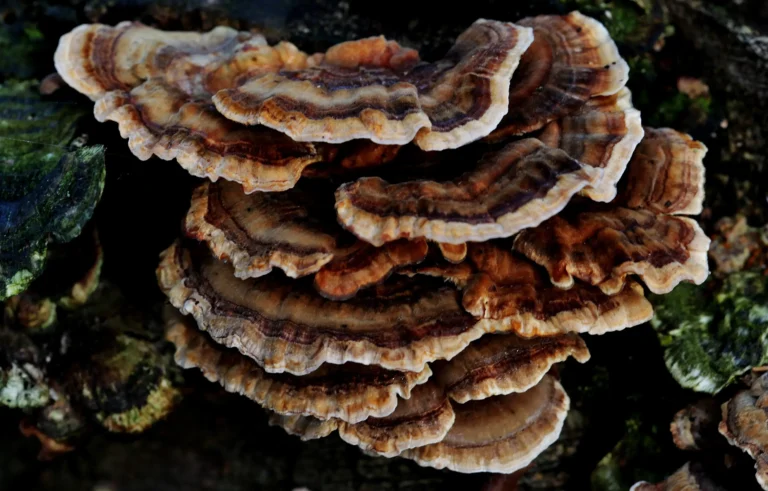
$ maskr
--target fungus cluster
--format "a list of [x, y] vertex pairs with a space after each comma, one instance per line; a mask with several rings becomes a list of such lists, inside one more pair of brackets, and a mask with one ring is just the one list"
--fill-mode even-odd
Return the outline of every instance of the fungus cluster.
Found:
[[602, 24], [575, 11], [567, 16], [539, 16], [514, 23], [479, 20], [462, 33], [442, 59], [424, 63], [416, 52], [380, 37], [347, 42], [310, 56], [286, 41], [270, 47], [260, 35], [219, 27], [205, 34], [160, 31], [135, 23], [80, 26], [62, 38], [55, 59], [58, 72], [69, 85], [94, 100], [96, 119], [115, 121], [136, 157], [174, 160], [195, 176], [208, 178], [194, 191], [181, 238], [162, 253], [156, 277], [172, 305], [188, 317], [169, 315], [167, 337], [175, 344], [177, 364], [200, 369], [206, 377], [272, 411], [271, 422], [306, 440], [334, 434], [372, 454], [405, 457], [421, 464], [464, 472], [513, 472], [524, 467], [558, 437], [570, 403], [551, 366], [571, 356], [584, 363], [590, 355], [580, 334], [600, 334], [644, 323], [653, 316], [642, 283], [655, 293], [666, 293], [681, 281], [701, 283], [708, 274], [706, 257], [709, 241], [691, 215], [702, 211], [705, 146], [674, 130], [644, 128], [626, 87], [628, 67]]

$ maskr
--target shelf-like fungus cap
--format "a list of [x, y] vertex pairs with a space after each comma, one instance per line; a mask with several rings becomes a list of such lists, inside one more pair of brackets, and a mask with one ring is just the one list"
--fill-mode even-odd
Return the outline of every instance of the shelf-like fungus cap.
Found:
[[411, 240], [402, 239], [387, 243], [380, 247], [376, 247], [360, 242], [350, 252], [338, 254], [334, 259], [319, 270], [314, 277], [314, 285], [318, 292], [324, 297], [335, 300], [346, 300], [356, 295], [360, 290], [380, 283], [387, 279], [397, 268], [419, 263], [427, 257], [428, 249], [428, 243], [423, 239]]
[[577, 334], [568, 334], [525, 339], [512, 334], [496, 334], [486, 336], [471, 344], [457, 356], [447, 362], [439, 362], [434, 366], [435, 378], [442, 386], [451, 399], [461, 404], [474, 400], [481, 400], [490, 397], [526, 391], [538, 383], [547, 373], [553, 364], [566, 360], [570, 355], [583, 364], [589, 359], [590, 355], [585, 343]]
[[726, 489], [720, 486], [710, 479], [704, 471], [703, 467], [699, 464], [688, 462], [662, 482], [654, 484], [643, 481], [634, 484], [629, 491], [726, 491]]
[[598, 21], [574, 11], [564, 16], [547, 15], [523, 19], [518, 24], [533, 28], [535, 39], [524, 55], [510, 85], [509, 111], [490, 138], [499, 139], [511, 135], [520, 135], [539, 129], [547, 123], [577, 110], [592, 97], [612, 95], [619, 91], [627, 82], [630, 68], [621, 57], [615, 44], [605, 27]]
[[510, 236], [525, 228], [535, 226], [562, 210], [572, 196], [599, 177], [599, 170], [579, 163], [560, 150], [550, 148], [533, 137], [507, 145], [503, 149], [488, 154], [471, 170], [452, 180], [442, 182], [422, 180], [391, 184], [377, 177], [363, 178], [340, 187], [336, 193], [336, 207], [339, 220], [343, 226], [366, 242], [379, 246], [384, 243], [402, 238], [424, 237], [432, 241], [453, 244]]
[[222, 347], [213, 342], [205, 333], [199, 331], [193, 321], [177, 314], [169, 319], [166, 336], [176, 347], [175, 361], [183, 368], [199, 368], [208, 380], [220, 383], [226, 391], [242, 394], [270, 410], [280, 414], [295, 414], [311, 416], [324, 420], [334, 418], [354, 423], [364, 420], [369, 417], [383, 417], [393, 412], [398, 404], [398, 396], [408, 399], [414, 387], [425, 382], [432, 375], [428, 366], [420, 372], [388, 371], [375, 366], [368, 366], [351, 363], [340, 365], [323, 365], [317, 370], [301, 377], [288, 374], [268, 374], [253, 360], [234, 350]]
[[[359, 65], [346, 66], [331, 59], [302, 70], [289, 70], [253, 77], [241, 85], [220, 91], [212, 98], [219, 112], [231, 120], [250, 125], [262, 124], [288, 134], [293, 140], [337, 143], [363, 138], [382, 144], [405, 144], [415, 139], [416, 144], [427, 150], [438, 150], [458, 147], [484, 136], [494, 129], [507, 110], [509, 81], [523, 53], [533, 39], [530, 29], [495, 21], [479, 20], [459, 36], [455, 44], [442, 60], [413, 66], [398, 57], [349, 55]], [[371, 45], [359, 42], [354, 48], [370, 49]]]
[[241, 184], [246, 192], [263, 191], [281, 191], [292, 188], [308, 165], [330, 158], [335, 151], [329, 147], [297, 142], [278, 132], [264, 127], [250, 128], [228, 120], [217, 112], [208, 97], [192, 97], [158, 77], [147, 81], [129, 91], [117, 90], [106, 93], [95, 104], [94, 113], [98, 122], [111, 121], [117, 122], [121, 136], [128, 139], [129, 150], [139, 159], [146, 160], [153, 156], [166, 160], [175, 160], [192, 175], [213, 180], [224, 179]]
[[539, 133], [538, 138], [547, 145], [564, 150], [569, 156], [586, 165], [603, 169], [602, 177], [596, 182], [585, 187], [580, 193], [595, 201], [608, 202], [616, 196], [616, 187], [644, 134], [639, 111], [632, 106], [631, 95], [629, 89], [624, 88], [613, 95], [590, 98], [579, 110], [551, 122]]
[[694, 220], [669, 214], [698, 212], [703, 198], [703, 166], [704, 146], [687, 136], [671, 130], [656, 130], [648, 128], [644, 140], [639, 144], [635, 155], [628, 164], [625, 181], [618, 186], [622, 189], [614, 200], [603, 206], [580, 201], [539, 226], [522, 231], [515, 239], [514, 248], [547, 269], [554, 284], [562, 288], [571, 288], [575, 278], [599, 287], [606, 293], [613, 294], [621, 290], [628, 274], [637, 274], [653, 293], [669, 293], [681, 280], [701, 284], [709, 274], [707, 255], [710, 240]]
[[442, 441], [454, 423], [455, 417], [453, 407], [441, 387], [431, 380], [414, 388], [409, 399], [401, 400], [393, 413], [388, 416], [380, 418], [371, 418], [356, 424], [340, 424], [339, 429], [339, 436], [347, 442], [358, 446], [365, 451], [388, 457], [397, 455], [406, 450]]
[[455, 421], [449, 432], [440, 442], [404, 451], [401, 456], [414, 460], [421, 465], [439, 468], [446, 468], [460, 472], [483, 472], [512, 473], [526, 466], [558, 438], [569, 407], [569, 399], [558, 381], [551, 376], [545, 376], [541, 382], [526, 392], [488, 398], [483, 400], [454, 405]]
[[162, 31], [134, 22], [123, 22], [114, 27], [98, 24], [81, 25], [61, 38], [54, 59], [57, 71], [68, 85], [96, 101], [112, 90], [129, 91], [150, 78], [159, 78], [190, 95], [211, 94], [222, 88], [233, 85], [238, 77], [244, 74], [276, 70], [283, 67], [302, 68], [307, 64], [307, 55], [300, 52], [291, 43], [282, 43], [274, 48], [267, 45], [263, 35], [239, 31], [221, 25], [206, 33]]
[[707, 254], [710, 241], [696, 221], [688, 218], [657, 214], [647, 210], [633, 210], [617, 206], [603, 207], [570, 208], [535, 228], [525, 230], [516, 237], [514, 245], [515, 249], [547, 269], [553, 283], [560, 288], [571, 288], [574, 284], [574, 278], [599, 287], [607, 294], [615, 294], [623, 289], [628, 275], [637, 274], [653, 293], [669, 293], [681, 280], [701, 284], [709, 276]]
[[477, 317], [498, 320], [497, 330], [514, 332], [523, 337], [548, 336], [571, 332], [597, 334], [623, 329], [648, 321], [653, 315], [652, 306], [645, 297], [642, 287], [634, 282], [628, 282], [616, 295], [607, 295], [598, 288], [578, 282], [567, 291], [551, 284], [541, 269], [530, 261], [512, 252], [509, 246], [489, 242], [470, 245], [469, 260], [473, 265], [475, 272], [464, 288], [462, 303], [466, 310]]
[[338, 364], [353, 362], [367, 365], [374, 364], [387, 369], [421, 372], [426, 362], [455, 356], [471, 342], [493, 328], [493, 322], [475, 319], [460, 306], [460, 292], [450, 285], [423, 277], [408, 279], [399, 275], [392, 279], [398, 283], [371, 288], [344, 302], [328, 300], [318, 294], [309, 280], [292, 280], [274, 274], [255, 279], [242, 280], [235, 278], [231, 266], [216, 260], [205, 251], [176, 244], [164, 251], [157, 273], [160, 286], [175, 307], [194, 316], [200, 328], [208, 332], [217, 343], [234, 348], [254, 359], [269, 372], [289, 372], [300, 376], [313, 371], [324, 363]]
[[730, 400], [722, 405], [722, 420], [719, 426], [719, 432], [727, 439], [730, 444], [739, 448], [756, 460], [757, 480], [764, 489], [768, 489], [768, 373], [756, 378], [749, 390], [739, 392]]
[[[353, 237], [342, 230], [334, 220], [330, 192], [326, 196], [309, 188], [295, 189], [280, 193], [270, 193], [258, 192], [246, 195], [238, 184], [222, 181], [213, 183], [205, 182], [194, 191], [190, 209], [185, 220], [185, 232], [188, 236], [205, 242], [218, 259], [230, 262], [234, 268], [234, 275], [239, 278], [257, 277], [268, 274], [275, 266], [291, 277], [305, 276], [316, 272], [354, 241]], [[324, 200], [328, 206], [323, 206]]]
[[697, 215], [703, 210], [705, 171], [703, 160], [708, 149], [700, 142], [694, 140], [688, 135], [669, 128], [656, 129], [652, 128], [645, 128], [645, 135], [633, 155], [629, 165], [622, 192], [617, 201], [632, 209], [644, 209], [659, 213], [678, 215]]

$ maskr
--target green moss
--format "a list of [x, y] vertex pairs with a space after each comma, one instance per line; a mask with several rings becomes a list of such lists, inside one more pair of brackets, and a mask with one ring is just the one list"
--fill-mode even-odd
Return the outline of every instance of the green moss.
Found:
[[665, 362], [671, 374], [684, 387], [703, 392], [716, 393], [751, 367], [768, 363], [768, 278], [757, 272], [738, 272], [730, 275], [718, 285], [711, 279], [705, 288], [683, 283], [668, 295], [652, 297], [656, 313], [652, 322], [665, 349]]
[[105, 176], [103, 147], [96, 146], [73, 149], [69, 146], [75, 134], [77, 120], [83, 115], [82, 111], [69, 105], [45, 101], [35, 92], [30, 82], [0, 85], [0, 299], [23, 291], [43, 269], [49, 241], [67, 242], [77, 236], [90, 216], [101, 195]]

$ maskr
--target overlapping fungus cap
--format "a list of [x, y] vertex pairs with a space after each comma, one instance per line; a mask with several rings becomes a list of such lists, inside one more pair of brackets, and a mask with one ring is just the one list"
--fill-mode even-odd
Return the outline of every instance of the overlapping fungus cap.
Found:
[[246, 196], [238, 185], [223, 181], [215, 183], [204, 183], [193, 193], [192, 204], [185, 220], [185, 233], [190, 237], [205, 242], [217, 258], [233, 264], [236, 277], [243, 278], [263, 276], [277, 267], [290, 277], [300, 277], [314, 274], [314, 286], [320, 294], [330, 299], [341, 300], [353, 297], [359, 290], [382, 282], [397, 268], [422, 262], [428, 252], [428, 243], [422, 239], [412, 241], [402, 240], [377, 248], [358, 240], [339, 226], [333, 217], [332, 192], [320, 185], [306, 185], [281, 193], [254, 193]]
[[598, 334], [626, 328], [648, 321], [653, 313], [651, 304], [646, 300], [642, 287], [631, 280], [615, 295], [609, 295], [592, 286], [581, 283], [574, 284], [572, 288], [565, 290], [551, 284], [541, 269], [529, 260], [512, 252], [509, 244], [489, 242], [481, 244], [471, 244], [469, 258], [475, 270], [464, 290], [462, 302], [465, 309], [474, 315], [499, 321], [501, 325], [496, 329], [513, 331], [522, 336], [546, 336], [571, 332]]
[[331, 197], [308, 186], [279, 193], [269, 193], [257, 192], [246, 196], [237, 184], [225, 181], [219, 181], [214, 183], [205, 182], [193, 192], [191, 206], [184, 224], [186, 235], [204, 242], [218, 258], [230, 262], [234, 268], [235, 277], [243, 278], [264, 276], [277, 266], [289, 277], [301, 277], [316, 272], [354, 242], [333, 220], [332, 210], [324, 214], [324, 203], [330, 204]]
[[511, 334], [497, 334], [486, 336], [473, 343], [450, 361], [435, 364], [436, 378], [451, 399], [461, 404], [474, 400], [479, 400], [494, 396], [518, 392], [524, 392], [537, 384], [553, 364], [564, 361], [571, 355], [581, 363], [587, 362], [590, 355], [583, 340], [577, 334], [570, 334], [527, 339]]
[[399, 276], [391, 282], [367, 290], [344, 302], [328, 300], [317, 293], [309, 281], [292, 280], [275, 275], [245, 280], [236, 279], [232, 266], [216, 260], [206, 251], [176, 243], [164, 252], [157, 274], [160, 285], [175, 307], [194, 316], [200, 328], [208, 332], [216, 342], [234, 348], [257, 361], [269, 372], [289, 372], [300, 376], [313, 371], [323, 363], [340, 364], [348, 362], [377, 365], [393, 370], [421, 371], [428, 361], [452, 357], [494, 326], [491, 322], [475, 319], [461, 307], [460, 294], [454, 287], [422, 277], [410, 279]]
[[351, 363], [340, 365], [324, 365], [312, 372], [301, 377], [289, 374], [268, 374], [252, 359], [242, 355], [235, 350], [223, 348], [215, 343], [204, 333], [199, 331], [194, 323], [176, 314], [169, 319], [166, 336], [176, 347], [175, 361], [184, 368], [199, 368], [208, 380], [220, 383], [227, 391], [242, 394], [270, 410], [283, 415], [299, 415], [312, 416], [324, 420], [334, 418], [352, 423], [357, 423], [370, 417], [380, 417], [390, 415], [398, 404], [398, 396], [407, 400], [416, 386], [425, 382], [432, 375], [428, 366], [420, 372], [402, 372], [385, 370], [373, 365], [368, 366]]
[[391, 184], [377, 177], [364, 178], [341, 186], [336, 193], [336, 207], [339, 219], [343, 226], [365, 241], [378, 246], [397, 239], [423, 237], [438, 242], [456, 244], [510, 236], [525, 228], [535, 226], [562, 210], [572, 196], [599, 177], [600, 172], [571, 158], [564, 152], [547, 146], [537, 139], [531, 138], [508, 144], [502, 149], [488, 154], [478, 163], [456, 179], [445, 182], [422, 180]]
[[[117, 121], [122, 136], [129, 139], [129, 149], [143, 161], [155, 155], [164, 160], [175, 159], [193, 175], [214, 180], [221, 178], [241, 183], [248, 193], [258, 190], [281, 191], [293, 187], [307, 166], [320, 161], [333, 160], [337, 149], [330, 146], [296, 142], [289, 137], [265, 127], [247, 127], [227, 119], [216, 111], [210, 97], [219, 90], [239, 84], [241, 79], [283, 69], [303, 69], [322, 60], [324, 65], [352, 69], [361, 64], [368, 66], [410, 65], [418, 61], [418, 54], [380, 37], [344, 43], [333, 47], [326, 53], [307, 56], [290, 43], [282, 42], [273, 47], [267, 46], [262, 36], [221, 27], [204, 34], [160, 31], [137, 23], [122, 23], [114, 28], [98, 24], [81, 26], [63, 37], [55, 56], [57, 69], [67, 84], [96, 101], [94, 111], [97, 121]], [[355, 147], [343, 152], [342, 167], [362, 167], [389, 160], [397, 151], [397, 147]]]
[[583, 164], [602, 169], [602, 175], [596, 182], [586, 186], [580, 193], [593, 200], [604, 202], [610, 201], [616, 196], [616, 186], [623, 174], [638, 144], [645, 137], [640, 118], [640, 112], [632, 106], [631, 95], [628, 89], [624, 88], [614, 95], [590, 98], [579, 110], [548, 123], [538, 135], [539, 139], [550, 147], [562, 149], [571, 157]]
[[547, 375], [541, 382], [526, 392], [493, 397], [454, 406], [455, 421], [450, 430], [440, 442], [407, 450], [400, 455], [423, 465], [439, 468], [446, 468], [461, 472], [489, 472], [510, 473], [525, 467], [540, 453], [557, 439], [569, 407], [569, 400], [559, 382]]
[[628, 79], [629, 67], [621, 57], [616, 46], [605, 27], [596, 20], [576, 12], [563, 16], [539, 16], [519, 20], [517, 24], [533, 28], [534, 41], [524, 54], [510, 84], [509, 111], [492, 134], [491, 138], [498, 139], [511, 135], [520, 135], [537, 130], [547, 123], [576, 111], [592, 97], [613, 95], [623, 88]]
[[606, 205], [577, 203], [537, 227], [524, 230], [515, 239], [514, 248], [547, 269], [554, 284], [562, 288], [572, 288], [575, 279], [598, 286], [607, 294], [614, 294], [624, 287], [627, 275], [636, 273], [653, 293], [669, 293], [681, 280], [701, 284], [708, 276], [707, 252], [710, 241], [698, 224], [692, 219], [675, 215], [700, 211], [703, 197], [703, 159], [705, 148], [685, 135], [669, 129], [650, 130], [630, 162], [623, 188], [612, 202]]
[[296, 141], [320, 141], [336, 143], [363, 138], [382, 144], [404, 144], [414, 140], [417, 145], [427, 150], [455, 148], [487, 135], [507, 111], [509, 81], [523, 53], [532, 41], [532, 31], [512, 24], [493, 21], [479, 20], [457, 38], [452, 49], [440, 61], [415, 65], [391, 62], [390, 66], [348, 67], [324, 63], [301, 70], [287, 70], [252, 78], [241, 85], [220, 91], [212, 98], [219, 112], [234, 121], [249, 125], [262, 124], [285, 133]]
[[730, 400], [722, 405], [722, 420], [719, 426], [719, 431], [727, 439], [730, 444], [739, 448], [755, 459], [756, 475], [758, 482], [764, 489], [768, 489], [768, 373], [755, 379], [750, 389], [746, 391], [741, 391]]

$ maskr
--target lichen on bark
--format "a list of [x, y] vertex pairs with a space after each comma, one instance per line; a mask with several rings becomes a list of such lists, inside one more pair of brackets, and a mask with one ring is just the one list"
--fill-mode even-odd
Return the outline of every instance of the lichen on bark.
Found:
[[656, 314], [652, 322], [665, 349], [665, 362], [673, 377], [684, 387], [702, 392], [717, 393], [750, 368], [768, 363], [768, 277], [759, 272], [743, 271], [730, 274], [721, 282], [713, 278], [703, 287], [686, 284], [681, 284], [670, 294], [663, 296], [653, 296]]
[[0, 300], [14, 295], [24, 290], [43, 270], [50, 241], [67, 242], [76, 237], [92, 214], [102, 192], [105, 177], [104, 147], [98, 145], [76, 148], [73, 144], [77, 121], [84, 113], [72, 105], [45, 100], [35, 92], [33, 82], [0, 84]]

